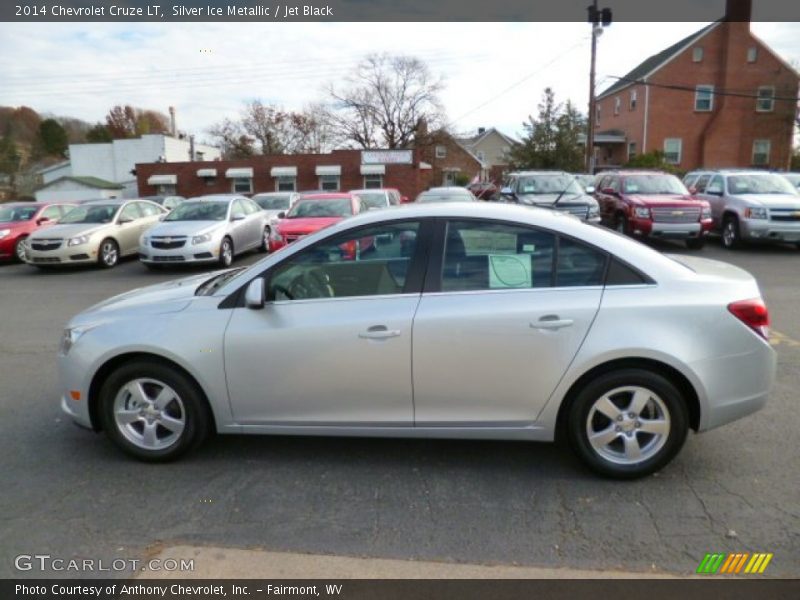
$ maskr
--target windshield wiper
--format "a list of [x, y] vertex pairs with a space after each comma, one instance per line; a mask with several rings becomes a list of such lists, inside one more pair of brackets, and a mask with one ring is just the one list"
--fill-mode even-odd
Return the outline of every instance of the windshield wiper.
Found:
[[554, 207], [561, 199], [571, 186], [573, 182], [568, 182], [567, 186], [564, 189], [557, 197], [553, 203]]

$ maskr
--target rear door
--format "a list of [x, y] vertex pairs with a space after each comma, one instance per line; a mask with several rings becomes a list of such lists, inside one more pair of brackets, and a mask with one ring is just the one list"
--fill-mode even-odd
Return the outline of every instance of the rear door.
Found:
[[602, 294], [606, 259], [604, 252], [546, 230], [493, 221], [457, 220], [442, 223], [438, 249], [434, 248], [424, 291], [414, 320], [412, 361], [414, 389], [415, 421], [416, 426], [522, 426], [534, 422], [581, 345], [598, 310]]

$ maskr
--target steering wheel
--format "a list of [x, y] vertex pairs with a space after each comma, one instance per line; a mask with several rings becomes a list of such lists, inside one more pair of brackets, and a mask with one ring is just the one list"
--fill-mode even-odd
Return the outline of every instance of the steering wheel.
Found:
[[318, 269], [312, 269], [294, 278], [284, 292], [290, 299], [319, 298], [328, 298], [334, 296], [334, 291], [330, 285], [330, 281], [328, 275]]

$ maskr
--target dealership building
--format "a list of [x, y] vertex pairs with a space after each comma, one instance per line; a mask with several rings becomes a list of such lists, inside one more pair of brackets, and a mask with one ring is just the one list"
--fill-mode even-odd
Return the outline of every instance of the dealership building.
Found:
[[432, 185], [432, 166], [421, 159], [419, 150], [353, 150], [347, 149], [324, 154], [270, 155], [255, 156], [248, 159], [159, 163], [140, 163], [135, 166], [139, 196], [175, 194], [188, 197], [210, 194], [229, 193], [253, 194], [266, 192], [319, 190], [332, 192], [366, 188], [396, 188], [404, 195], [412, 198]]

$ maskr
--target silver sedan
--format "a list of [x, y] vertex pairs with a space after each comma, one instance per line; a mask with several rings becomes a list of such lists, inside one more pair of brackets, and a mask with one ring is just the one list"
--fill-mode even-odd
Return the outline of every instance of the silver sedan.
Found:
[[[173, 459], [196, 446], [210, 433], [427, 437], [551, 441], [564, 434], [588, 467], [605, 476], [632, 478], [655, 472], [679, 452], [690, 430], [705, 431], [746, 416], [764, 406], [775, 376], [776, 356], [768, 341], [768, 312], [753, 276], [729, 264], [695, 257], [668, 257], [635, 241], [553, 211], [490, 203], [434, 204], [367, 212], [311, 235], [249, 267], [200, 275], [129, 292], [96, 305], [73, 318], [64, 333], [59, 355], [63, 410], [81, 425], [105, 433], [126, 453], [149, 462]], [[378, 236], [392, 242], [375, 246]]]

